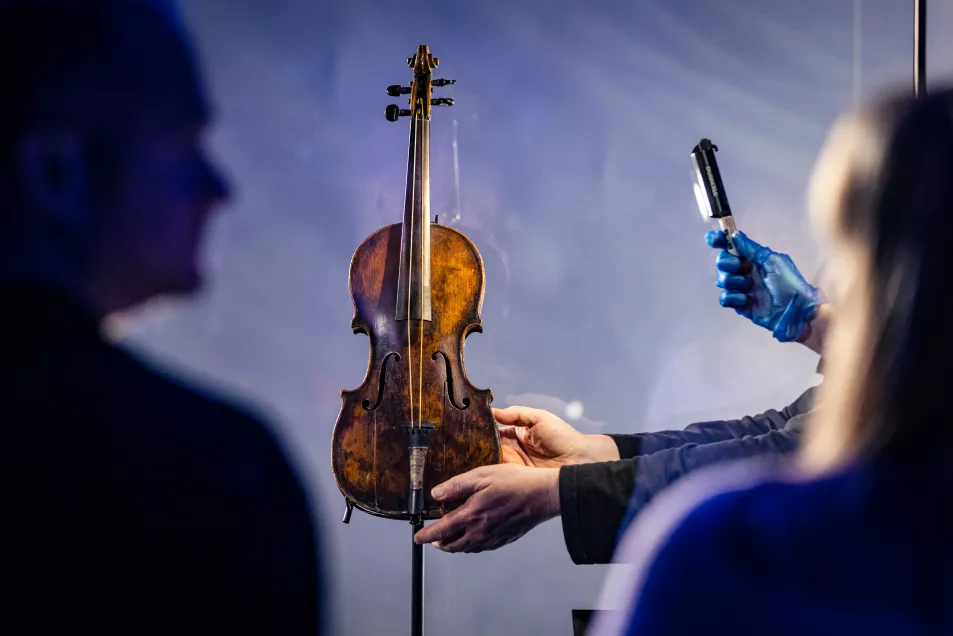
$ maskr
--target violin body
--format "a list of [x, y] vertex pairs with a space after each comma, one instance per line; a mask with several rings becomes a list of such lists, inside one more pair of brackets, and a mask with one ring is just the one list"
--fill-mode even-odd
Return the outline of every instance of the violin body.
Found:
[[434, 519], [448, 511], [431, 498], [429, 490], [443, 481], [477, 467], [502, 461], [499, 434], [491, 409], [492, 391], [475, 388], [468, 379], [462, 351], [468, 334], [483, 331], [480, 315], [486, 278], [482, 258], [474, 243], [458, 230], [430, 222], [431, 320], [395, 320], [403, 225], [384, 226], [365, 239], [352, 258], [348, 283], [355, 310], [351, 328], [370, 337], [370, 358], [364, 382], [355, 390], [342, 390], [343, 405], [332, 436], [332, 466], [340, 491], [357, 507], [373, 515], [407, 520], [410, 477], [406, 424], [410, 419], [433, 423], [424, 468], [422, 519]]

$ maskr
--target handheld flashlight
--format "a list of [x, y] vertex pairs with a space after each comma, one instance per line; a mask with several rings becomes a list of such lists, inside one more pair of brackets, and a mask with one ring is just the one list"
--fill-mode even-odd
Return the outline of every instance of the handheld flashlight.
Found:
[[694, 148], [691, 154], [695, 169], [696, 182], [694, 188], [697, 204], [702, 215], [706, 221], [713, 218], [717, 220], [721, 229], [726, 236], [727, 250], [734, 255], [738, 255], [732, 237], [737, 230], [725, 192], [715, 155], [718, 148], [709, 139], [704, 138]]

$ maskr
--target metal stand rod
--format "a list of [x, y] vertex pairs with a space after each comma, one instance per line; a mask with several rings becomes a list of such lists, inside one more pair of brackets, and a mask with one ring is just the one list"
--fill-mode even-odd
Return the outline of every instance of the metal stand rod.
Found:
[[[408, 511], [414, 537], [424, 526], [423, 515], [424, 505], [423, 478], [429, 435], [435, 430], [436, 424], [432, 422], [418, 422], [415, 426], [413, 422], [404, 422], [403, 425], [408, 435], [407, 439], [410, 458], [410, 488], [408, 504]], [[423, 546], [412, 541], [412, 592], [411, 607], [412, 619], [411, 636], [423, 636], [424, 574], [424, 559]]]
[[914, 0], [914, 92], [915, 96], [922, 96], [926, 94], [926, 7], [927, 3], [926, 0]]
[[[411, 636], [423, 636], [423, 620], [424, 600], [423, 596], [424, 586], [424, 558], [423, 545], [412, 543], [413, 547], [412, 556], [412, 601]], [[423, 528], [423, 521], [420, 517], [416, 517], [411, 522], [414, 535]]]

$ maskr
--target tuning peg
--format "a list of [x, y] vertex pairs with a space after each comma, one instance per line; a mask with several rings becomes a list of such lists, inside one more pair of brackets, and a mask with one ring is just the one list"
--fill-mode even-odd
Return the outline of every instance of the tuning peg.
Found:
[[437, 86], [437, 87], [455, 84], [457, 80], [447, 79], [437, 79], [432, 81], [432, 86]]
[[391, 104], [386, 107], [385, 112], [385, 116], [388, 121], [395, 122], [402, 116], [409, 116], [412, 112], [407, 109], [401, 109], [397, 104]]
[[399, 96], [403, 94], [407, 94], [411, 93], [411, 87], [404, 86], [398, 85], [392, 85], [387, 87], [387, 94], [391, 96]]
[[435, 106], [453, 106], [455, 101], [451, 98], [433, 98], [430, 103]]

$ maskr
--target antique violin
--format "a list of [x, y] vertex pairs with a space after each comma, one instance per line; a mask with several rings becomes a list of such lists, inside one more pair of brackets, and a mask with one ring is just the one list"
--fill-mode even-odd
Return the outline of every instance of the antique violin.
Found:
[[500, 436], [491, 409], [492, 391], [473, 387], [466, 374], [463, 351], [467, 335], [482, 331], [481, 311], [485, 285], [483, 258], [472, 241], [456, 229], [430, 221], [430, 127], [432, 106], [453, 106], [453, 99], [432, 97], [433, 88], [454, 84], [456, 80], [432, 79], [432, 71], [440, 63], [423, 44], [407, 63], [414, 73], [411, 86], [388, 86], [390, 96], [409, 95], [409, 110], [393, 104], [385, 108], [388, 121], [409, 117], [410, 129], [403, 222], [382, 227], [366, 238], [354, 252], [349, 270], [349, 288], [354, 308], [351, 330], [369, 336], [370, 354], [366, 377], [356, 390], [341, 390], [343, 404], [332, 435], [332, 468], [336, 481], [348, 504], [376, 516], [419, 522], [440, 517], [448, 510], [432, 499], [429, 491], [437, 484], [476, 467], [501, 462]]

